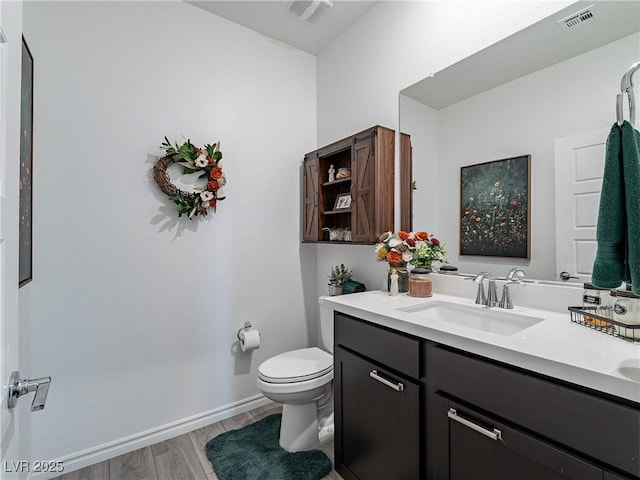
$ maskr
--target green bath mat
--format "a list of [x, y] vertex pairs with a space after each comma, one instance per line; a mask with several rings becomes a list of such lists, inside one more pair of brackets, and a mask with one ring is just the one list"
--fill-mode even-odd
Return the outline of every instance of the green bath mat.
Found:
[[214, 468], [219, 480], [319, 480], [330, 472], [332, 467], [331, 462], [325, 453], [319, 450], [312, 450], [297, 452], [288, 452], [280, 447], [279, 440], [281, 414], [275, 414], [237, 430], [228, 431], [215, 437], [206, 444], [206, 453]]

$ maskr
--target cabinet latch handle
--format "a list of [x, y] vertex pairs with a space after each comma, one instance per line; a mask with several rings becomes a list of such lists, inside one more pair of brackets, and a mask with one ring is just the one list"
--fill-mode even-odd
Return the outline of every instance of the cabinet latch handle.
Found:
[[458, 415], [456, 409], [452, 408], [449, 408], [448, 413], [448, 417], [453, 420], [496, 441], [502, 441], [502, 434], [500, 430], [494, 428], [492, 431], [487, 429], [468, 420]]
[[394, 383], [380, 376], [376, 370], [372, 370], [369, 375], [370, 375], [370, 377], [399, 392], [404, 390], [404, 386], [401, 382]]

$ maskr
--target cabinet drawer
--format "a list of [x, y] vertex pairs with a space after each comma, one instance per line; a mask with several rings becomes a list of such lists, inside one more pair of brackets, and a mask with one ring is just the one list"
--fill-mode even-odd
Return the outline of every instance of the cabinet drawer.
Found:
[[419, 379], [421, 375], [420, 347], [421, 339], [375, 325], [355, 318], [339, 312], [335, 312], [334, 320], [335, 338], [335, 343], [360, 354], [412, 378]]
[[521, 426], [542, 436], [576, 450], [635, 476], [640, 476], [640, 410], [632, 407], [543, 378], [485, 360], [436, 347], [432, 356], [433, 380], [433, 389], [452, 397], [461, 399], [498, 417]]

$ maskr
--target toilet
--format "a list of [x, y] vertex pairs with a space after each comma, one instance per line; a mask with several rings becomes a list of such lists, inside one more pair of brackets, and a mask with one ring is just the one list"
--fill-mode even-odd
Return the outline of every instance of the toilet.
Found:
[[286, 450], [292, 452], [315, 448], [333, 438], [333, 340], [333, 309], [326, 307], [320, 297], [320, 321], [319, 325], [321, 345], [324, 349], [313, 347], [289, 351], [267, 359], [258, 368], [257, 386], [264, 396], [283, 405], [279, 444]]

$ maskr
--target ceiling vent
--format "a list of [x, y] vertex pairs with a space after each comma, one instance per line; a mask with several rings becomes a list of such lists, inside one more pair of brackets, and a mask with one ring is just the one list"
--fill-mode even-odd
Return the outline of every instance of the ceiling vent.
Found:
[[579, 11], [562, 19], [558, 23], [565, 32], [569, 32], [574, 30], [579, 27], [587, 23], [591, 23], [599, 18], [596, 8], [592, 5]]
[[287, 9], [289, 13], [290, 13], [297, 18], [311, 24], [315, 23], [320, 17], [333, 7], [333, 3], [328, 0], [292, 0]]

